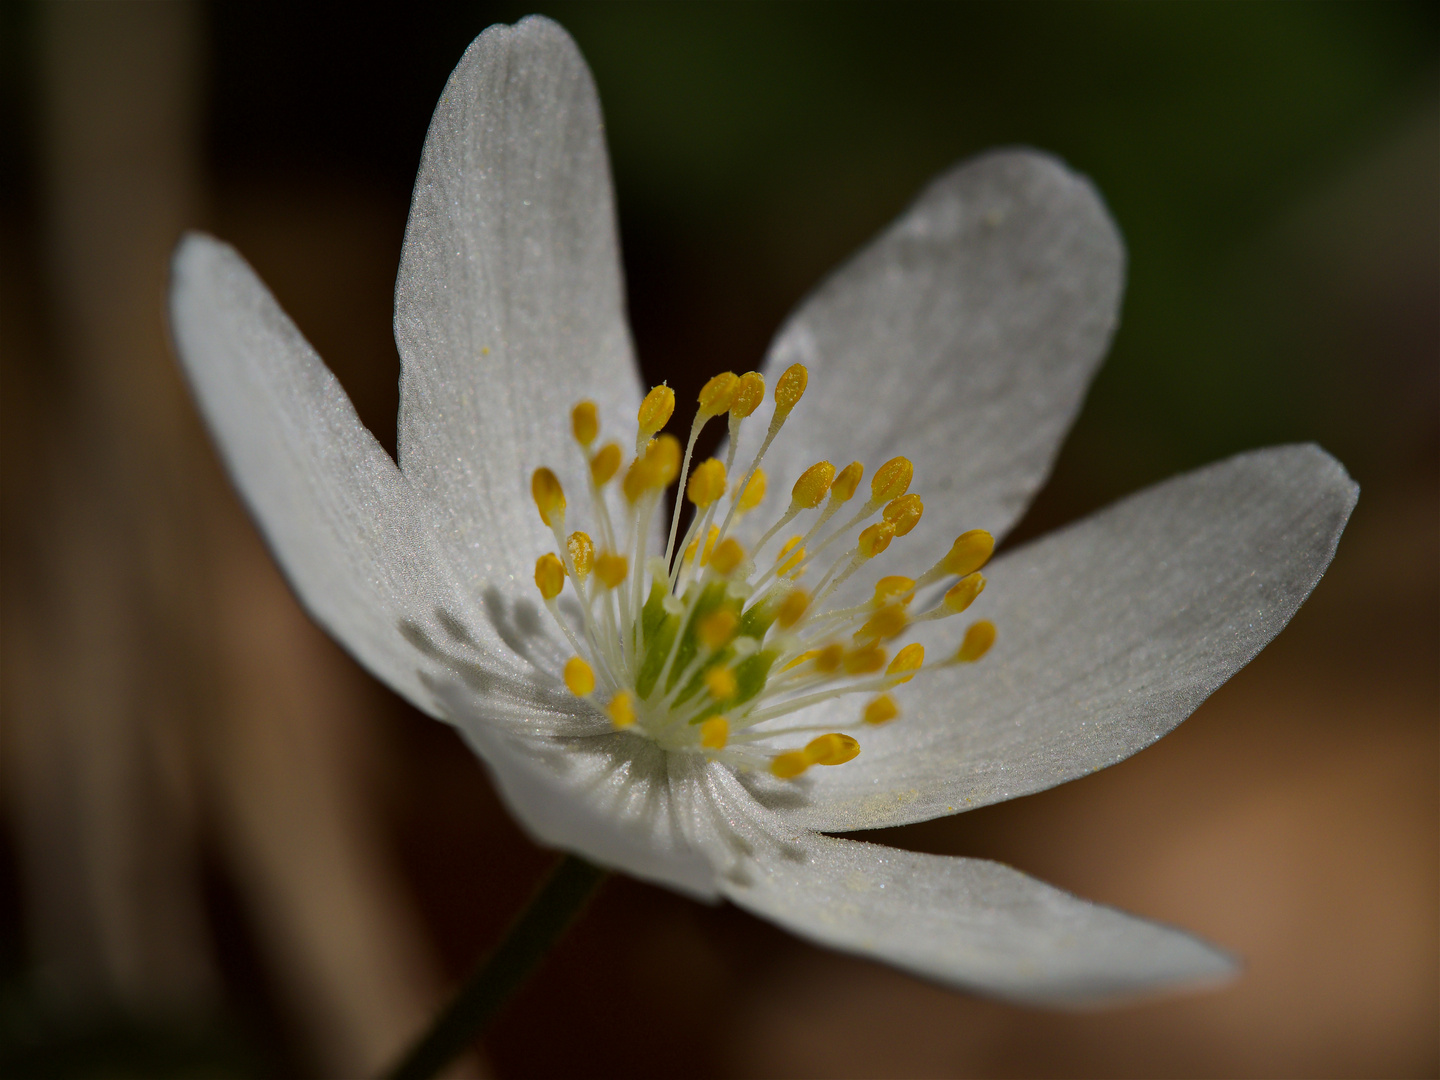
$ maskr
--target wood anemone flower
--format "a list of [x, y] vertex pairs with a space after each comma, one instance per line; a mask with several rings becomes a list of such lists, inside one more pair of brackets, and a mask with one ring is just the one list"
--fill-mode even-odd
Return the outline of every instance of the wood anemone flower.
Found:
[[[1039, 791], [1122, 760], [1171, 730], [1283, 628], [1327, 567], [1358, 492], [1340, 464], [1312, 445], [1257, 450], [1170, 480], [980, 567], [1043, 481], [1115, 329], [1125, 273], [1122, 241], [1094, 187], [1051, 156], [1023, 149], [987, 153], [940, 174], [894, 223], [801, 303], [755, 372], [718, 374], [700, 395], [688, 445], [662, 432], [677, 403], [667, 386], [643, 394], [625, 317], [614, 208], [599, 105], [585, 60], [559, 25], [538, 16], [487, 30], [467, 50], [438, 103], [420, 163], [396, 290], [395, 331], [402, 362], [398, 465], [361, 424], [339, 384], [240, 256], [217, 239], [188, 234], [173, 257], [173, 340], [230, 472], [304, 605], [369, 670], [424, 711], [456, 726], [487, 765], [512, 812], [539, 841], [701, 898], [724, 897], [807, 938], [958, 987], [1029, 1003], [1084, 1004], [1230, 976], [1233, 959], [1191, 935], [1081, 900], [992, 861], [918, 854], [826, 835], [916, 822]], [[730, 439], [716, 460], [692, 461], [695, 433], [712, 418], [728, 423]], [[688, 535], [663, 509], [671, 484], [696, 507]], [[963, 634], [946, 619], [969, 609]]]

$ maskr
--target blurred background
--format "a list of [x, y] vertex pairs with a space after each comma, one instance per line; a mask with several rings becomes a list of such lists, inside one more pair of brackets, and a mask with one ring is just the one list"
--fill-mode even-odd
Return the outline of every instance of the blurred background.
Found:
[[570, 29], [592, 65], [606, 111], [634, 330], [646, 377], [690, 392], [714, 371], [754, 367], [782, 316], [832, 267], [893, 217], [934, 172], [987, 146], [1024, 143], [1054, 151], [1097, 181], [1128, 241], [1131, 271], [1121, 330], [1049, 483], [1012, 544], [1178, 471], [1255, 445], [1314, 439], [1347, 464], [1363, 493], [1331, 571], [1285, 633], [1173, 735], [1121, 765], [1050, 792], [878, 837], [917, 850], [995, 857], [1085, 896], [1193, 929], [1243, 955], [1247, 974], [1229, 989], [1096, 1014], [1058, 1016], [953, 994], [881, 967], [810, 947], [730, 907], [706, 907], [617, 878], [454, 1075], [533, 1076], [1436, 1075], [1437, 1050], [1437, 844], [1440, 382], [1440, 11], [1434, 4], [409, 4], [380, 17], [361, 4], [9, 3], [0, 7], [0, 427], [3, 740], [0, 751], [0, 1073], [62, 1076], [361, 1076], [383, 1067], [499, 936], [554, 858], [520, 834], [461, 741], [371, 680], [300, 613], [225, 481], [169, 354], [162, 312], [167, 256], [182, 228], [203, 226], [237, 245], [336, 372], [379, 439], [394, 450], [398, 363], [388, 324], [408, 197], [431, 107], [468, 41], [487, 25], [541, 9]]

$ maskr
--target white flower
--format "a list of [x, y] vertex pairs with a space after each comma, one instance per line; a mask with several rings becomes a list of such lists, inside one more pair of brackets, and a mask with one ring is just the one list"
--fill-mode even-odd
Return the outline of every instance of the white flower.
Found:
[[[637, 614], [667, 567], [646, 562], [667, 540], [655, 475], [638, 468], [627, 500], [612, 479], [598, 505], [588, 499], [587, 455], [570, 435], [573, 405], [595, 402], [603, 442], [642, 402], [623, 303], [610, 182], [598, 103], [583, 58], [556, 23], [535, 17], [481, 34], [454, 71], [433, 117], [417, 181], [396, 292], [395, 330], [403, 364], [398, 467], [361, 424], [340, 386], [236, 252], [209, 237], [188, 235], [175, 256], [171, 304], [175, 343], [230, 470], [303, 603], [364, 665], [423, 710], [457, 725], [489, 767], [513, 812], [539, 840], [701, 897], [723, 896], [814, 941], [883, 960], [947, 984], [1034, 1003], [1081, 1003], [1230, 974], [1231, 958], [1189, 935], [1074, 898], [995, 862], [919, 854], [824, 835], [921, 821], [1040, 790], [1122, 760], [1172, 729], [1284, 626], [1326, 568], [1357, 493], [1342, 467], [1314, 446], [1255, 451], [1171, 480], [995, 561], [976, 607], [999, 631], [998, 644], [980, 664], [945, 664], [960, 636], [947, 621], [912, 622], [904, 630], [933, 657], [913, 681], [783, 666], [814, 639], [854, 652], [876, 576], [936, 566], [965, 529], [1003, 535], [1041, 483], [1114, 329], [1124, 276], [1122, 243], [1093, 187], [1052, 158], [1022, 149], [987, 154], [939, 176], [896, 223], [818, 289], [783, 327], [761, 369], [771, 388], [793, 363], [809, 368], [809, 387], [764, 458], [774, 496], [817, 461], [880, 463], [903, 453], [926, 500], [921, 521], [826, 598], [820, 589], [800, 622], [712, 626], [709, 646], [691, 616], [702, 586], [660, 587], [647, 611], [689, 629], [648, 692], [640, 671], [663, 633], [636, 629]], [[755, 541], [779, 508], [731, 524], [745, 546], [703, 568], [679, 563], [733, 608], [784, 598], [794, 582]], [[572, 527], [628, 557], [619, 586], [608, 589], [583, 543], [567, 552]], [[742, 478], [776, 408], [772, 397], [741, 425], [732, 481]], [[817, 559], [826, 529], [809, 534], [809, 558], [850, 567], [858, 521]], [[537, 466], [551, 467], [569, 502], [562, 522], [543, 473], [536, 489], [556, 529], [542, 523], [531, 490]], [[902, 716], [880, 727], [860, 722], [868, 702], [891, 686]], [[786, 701], [859, 683], [869, 688], [781, 716]], [[543, 610], [535, 559], [555, 551], [571, 573], [538, 572], [552, 611]], [[770, 658], [743, 688], [725, 682], [760, 651]], [[838, 730], [859, 738], [859, 757], [844, 738], [804, 751], [811, 735]], [[726, 489], [718, 465], [705, 467], [697, 491]], [[921, 588], [905, 614], [936, 610], [937, 596]], [[833, 499], [795, 519], [804, 534]], [[824, 608], [858, 609], [825, 623]]]

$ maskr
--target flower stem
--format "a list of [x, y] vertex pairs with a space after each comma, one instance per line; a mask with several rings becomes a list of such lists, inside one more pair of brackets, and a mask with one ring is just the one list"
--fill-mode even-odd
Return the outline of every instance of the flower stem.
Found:
[[390, 1080], [426, 1080], [435, 1076], [474, 1041], [575, 920], [608, 873], [573, 855], [566, 855], [554, 868], [501, 941], [398, 1064], [384, 1074]]

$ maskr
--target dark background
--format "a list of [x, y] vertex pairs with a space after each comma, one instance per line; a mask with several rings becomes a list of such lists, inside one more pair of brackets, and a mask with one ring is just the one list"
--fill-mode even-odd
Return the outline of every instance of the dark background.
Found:
[[160, 318], [164, 257], [181, 227], [202, 225], [239, 246], [345, 384], [365, 421], [393, 450], [398, 366], [388, 320], [408, 197], [431, 108], [466, 43], [486, 25], [540, 9], [568, 27], [592, 66], [606, 112], [635, 338], [647, 380], [669, 379], [683, 399], [714, 371], [754, 367], [781, 318], [825, 272], [884, 225], [935, 171], [992, 145], [1029, 144], [1058, 153], [1095, 180], [1127, 239], [1130, 281], [1117, 343], [1017, 542], [1180, 470], [1256, 445], [1313, 439], [1340, 458], [1362, 485], [1362, 499], [1331, 572], [1286, 634], [1173, 735], [1128, 763], [1049, 793], [883, 836], [901, 846], [998, 858], [1086, 896], [1195, 929], [1247, 957], [1247, 976], [1226, 991], [1093, 1015], [1055, 1015], [987, 1003], [805, 945], [747, 916], [616, 879], [460, 1072], [502, 1075], [1435, 1075], [1437, 1050], [1437, 475], [1440, 248], [1436, 6], [1429, 4], [429, 4], [376, 16], [350, 5], [12, 5], [4, 9], [3, 271], [4, 946], [3, 1061], [58, 1075], [341, 1075], [378, 1069], [503, 929], [552, 858], [520, 835], [459, 740], [372, 682], [298, 614], [224, 483], [167, 355]]

